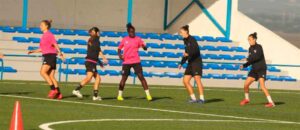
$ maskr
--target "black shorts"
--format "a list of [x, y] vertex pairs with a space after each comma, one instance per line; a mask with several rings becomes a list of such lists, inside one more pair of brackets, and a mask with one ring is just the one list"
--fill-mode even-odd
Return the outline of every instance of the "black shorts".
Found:
[[129, 76], [130, 74], [130, 69], [133, 68], [135, 72], [135, 74], [143, 74], [143, 72], [142, 67], [140, 63], [136, 63], [134, 64], [123, 64], [122, 67], [122, 75], [125, 76]]
[[93, 73], [97, 72], [97, 66], [96, 68], [97, 64], [96, 63], [92, 63], [92, 62], [87, 61], [85, 62], [86, 72], [93, 72]]
[[43, 57], [43, 65], [49, 65], [50, 66], [50, 70], [56, 70], [57, 56], [57, 54], [44, 54]]
[[256, 82], [259, 78], [263, 78], [266, 79], [266, 72], [267, 74], [266, 70], [251, 70], [248, 75], [248, 77], [249, 77], [255, 78]]
[[200, 76], [202, 76], [203, 73], [202, 68], [202, 63], [192, 63], [188, 64], [188, 65], [185, 71], [184, 75], [192, 75], [193, 77], [197, 75]]

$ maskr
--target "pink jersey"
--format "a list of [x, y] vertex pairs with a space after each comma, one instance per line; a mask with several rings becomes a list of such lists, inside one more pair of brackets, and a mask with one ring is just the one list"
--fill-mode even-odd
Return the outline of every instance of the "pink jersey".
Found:
[[40, 48], [42, 52], [42, 54], [57, 54], [57, 50], [55, 49], [54, 45], [57, 44], [57, 43], [53, 34], [49, 31], [48, 31], [44, 33], [41, 38], [40, 43]]
[[121, 49], [123, 49], [124, 47], [123, 53], [124, 59], [123, 64], [131, 64], [140, 63], [140, 57], [138, 52], [139, 48], [145, 46], [145, 44], [140, 37], [131, 38], [128, 36], [126, 37], [124, 37], [121, 42], [118, 48]]

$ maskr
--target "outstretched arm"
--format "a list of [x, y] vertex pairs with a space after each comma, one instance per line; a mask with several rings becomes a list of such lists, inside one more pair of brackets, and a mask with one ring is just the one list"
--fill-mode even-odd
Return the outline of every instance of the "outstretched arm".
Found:
[[37, 50], [32, 50], [28, 51], [28, 54], [36, 53], [40, 53], [41, 51], [41, 49], [35, 49]]

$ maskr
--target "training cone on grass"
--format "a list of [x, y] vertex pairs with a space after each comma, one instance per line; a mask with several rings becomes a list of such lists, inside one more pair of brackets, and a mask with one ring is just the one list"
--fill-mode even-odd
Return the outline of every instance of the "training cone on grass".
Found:
[[23, 123], [21, 109], [19, 101], [16, 101], [12, 117], [10, 126], [10, 130], [24, 130], [23, 127]]

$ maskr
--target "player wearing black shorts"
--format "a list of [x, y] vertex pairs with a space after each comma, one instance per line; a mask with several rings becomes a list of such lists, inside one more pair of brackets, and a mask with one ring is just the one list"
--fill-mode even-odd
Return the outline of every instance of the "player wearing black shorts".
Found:
[[248, 58], [244, 59], [247, 62], [239, 67], [242, 69], [245, 68], [251, 65], [252, 65], [252, 68], [249, 73], [244, 85], [245, 99], [240, 102], [240, 105], [244, 106], [250, 102], [249, 93], [249, 86], [255, 81], [259, 81], [261, 88], [266, 96], [268, 101], [268, 103], [264, 106], [267, 107], [275, 107], [275, 105], [266, 87], [265, 86], [265, 81], [266, 77], [267, 67], [266, 63], [262, 46], [256, 42], [257, 40], [257, 33], [254, 33], [249, 35], [248, 39], [250, 46], [249, 50], [249, 54]]
[[[184, 74], [183, 81], [184, 85], [186, 88], [191, 98], [192, 99], [188, 102], [195, 103], [204, 103], [204, 93], [203, 86], [201, 81], [202, 73], [202, 60], [198, 44], [194, 37], [192, 37], [189, 33], [189, 27], [190, 26], [186, 25], [180, 28], [180, 35], [185, 39], [183, 39], [185, 47], [185, 51], [182, 59], [179, 65], [179, 69], [181, 69], [183, 64], [187, 62], [185, 61], [188, 61], [188, 64]], [[199, 100], [197, 100], [197, 98], [195, 96], [192, 85], [191, 86], [190, 82], [193, 76], [195, 80], [198, 88], [199, 94]]]
[[[101, 80], [101, 78], [97, 71], [97, 65], [99, 61], [99, 56], [101, 56], [105, 65], [108, 62], [106, 58], [103, 54], [101, 50], [100, 44], [100, 40], [99, 34], [100, 32], [98, 28], [96, 27], [94, 27], [89, 30], [90, 36], [87, 47], [87, 54], [85, 63], [86, 71], [86, 78], [82, 80], [80, 84], [75, 89], [72, 93], [78, 97], [79, 98], [83, 98], [82, 94], [80, 93], [80, 89], [85, 85], [90, 82], [93, 77], [94, 77], [95, 80], [93, 92], [93, 100], [102, 100], [100, 96], [98, 96], [98, 91]], [[103, 67], [102, 63], [100, 63], [101, 67]]]

